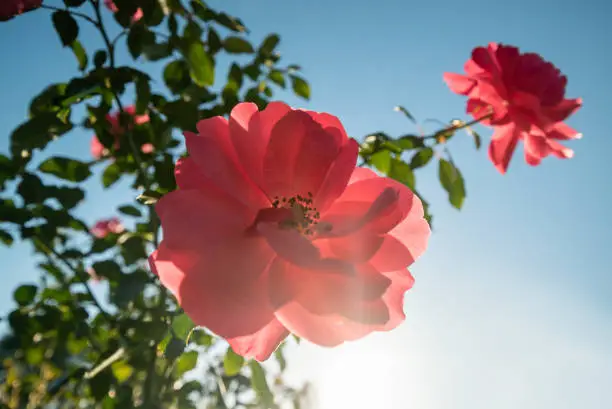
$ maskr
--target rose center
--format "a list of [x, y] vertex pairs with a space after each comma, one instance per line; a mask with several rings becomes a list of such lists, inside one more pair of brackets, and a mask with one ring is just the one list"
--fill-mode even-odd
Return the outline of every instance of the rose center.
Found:
[[313, 194], [309, 191], [306, 197], [299, 195], [299, 194], [289, 198], [276, 196], [273, 201], [272, 204], [274, 208], [282, 208], [291, 210], [292, 216], [289, 218], [279, 223], [280, 228], [295, 229], [304, 235], [311, 236], [314, 234], [316, 225], [319, 223], [320, 215], [319, 213], [313, 204]]

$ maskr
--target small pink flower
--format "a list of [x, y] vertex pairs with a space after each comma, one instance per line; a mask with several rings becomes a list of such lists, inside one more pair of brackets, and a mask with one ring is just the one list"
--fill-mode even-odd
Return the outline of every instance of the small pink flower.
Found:
[[0, 0], [0, 21], [6, 21], [11, 19], [16, 16], [29, 11], [39, 8], [42, 4], [42, 0]]
[[[113, 114], [107, 114], [106, 119], [110, 126], [110, 132], [115, 138], [114, 148], [117, 149], [120, 147], [120, 139], [125, 134], [125, 130], [120, 124], [120, 112], [116, 112]], [[95, 134], [91, 141], [90, 150], [91, 154], [95, 159], [99, 159], [107, 155], [107, 151], [103, 144], [99, 140]], [[136, 111], [135, 106], [127, 106], [124, 110], [128, 115], [132, 116], [133, 121], [136, 125], [140, 125], [149, 122], [150, 118], [147, 114], [141, 115], [136, 115]], [[152, 152], [153, 145], [149, 144], [144, 144], [141, 149], [143, 153], [148, 153]], [[144, 148], [146, 145], [151, 145], [151, 147]], [[150, 149], [152, 149], [148, 152], [144, 151]]]
[[97, 274], [94, 268], [93, 267], [89, 267], [86, 271], [87, 273], [90, 277], [92, 281], [97, 282], [101, 281], [101, 277], [97, 275]]
[[150, 258], [151, 269], [175, 296], [194, 322], [227, 339], [236, 353], [264, 361], [289, 334], [293, 333], [318, 345], [331, 346], [358, 339], [376, 331], [389, 331], [405, 320], [403, 308], [404, 293], [412, 287], [414, 280], [407, 268], [425, 251], [430, 233], [419, 198], [406, 186], [392, 179], [377, 176], [372, 170], [355, 167], [358, 154], [358, 142], [349, 138], [339, 120], [329, 114], [293, 109], [283, 103], [272, 102], [261, 113], [253, 103], [240, 103], [232, 110], [229, 120], [218, 116], [197, 123], [198, 133], [184, 132], [189, 157], [178, 160], [175, 175], [179, 189], [162, 197], [155, 207], [163, 228], [163, 241]]
[[[117, 6], [114, 4], [113, 0], [104, 0], [105, 5], [111, 12], [116, 13], [118, 10]], [[138, 8], [132, 17], [132, 23], [136, 23], [138, 21], [143, 17], [143, 13], [142, 9]]]
[[488, 47], [478, 47], [473, 50], [471, 59], [467, 61], [464, 68], [466, 75], [445, 72], [444, 78], [451, 90], [456, 93], [468, 96], [467, 111], [476, 118], [483, 118], [488, 112], [492, 112], [492, 117], [481, 122], [494, 128], [494, 134], [488, 151], [489, 157], [500, 173], [505, 173], [519, 140], [524, 142], [525, 159], [528, 164], [534, 166], [539, 164], [544, 157], [551, 155], [561, 158], [573, 158], [573, 151], [558, 142], [580, 138], [581, 134], [562, 122], [582, 106], [582, 98], [566, 99], [565, 94], [567, 79], [554, 65], [544, 60], [538, 54], [530, 53], [521, 54], [518, 48], [494, 43], [490, 43]]
[[105, 219], [98, 221], [90, 231], [91, 234], [98, 238], [102, 238], [106, 237], [110, 233], [118, 234], [124, 231], [124, 227], [121, 223], [119, 219], [115, 217], [116, 218]]
[[154, 148], [153, 144], [149, 143], [146, 143], [142, 145], [141, 149], [142, 153], [147, 154], [154, 152]]

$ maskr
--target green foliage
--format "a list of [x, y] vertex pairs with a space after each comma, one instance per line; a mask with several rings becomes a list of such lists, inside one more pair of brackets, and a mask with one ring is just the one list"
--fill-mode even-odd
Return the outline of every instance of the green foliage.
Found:
[[[166, 193], [175, 189], [174, 164], [181, 153], [177, 132], [194, 129], [198, 120], [228, 113], [239, 101], [252, 101], [263, 109], [280, 88], [308, 100], [312, 92], [298, 65], [281, 63], [279, 35], [270, 33], [256, 46], [242, 20], [211, 8], [201, 0], [115, 0], [114, 23], [101, 1], [91, 3], [97, 7], [84, 7], [85, 0], [64, 0], [65, 9], [53, 11], [50, 18], [62, 45], [70, 48], [77, 62], [74, 74], [44, 88], [31, 100], [25, 121], [10, 134], [10, 155], [0, 155], [1, 214], [0, 241], [7, 246], [17, 241], [30, 242], [41, 276], [40, 285], [23, 284], [12, 293], [17, 307], [6, 315], [9, 330], [2, 342], [0, 407], [19, 408], [87, 407], [109, 409], [165, 407], [182, 409], [195, 407], [194, 398], [211, 408], [275, 408], [286, 402], [298, 407], [303, 393], [285, 385], [281, 376], [287, 364], [280, 347], [273, 356], [281, 372], [244, 359], [203, 328], [197, 328], [147, 266], [147, 257], [158, 244], [159, 222], [152, 207]], [[428, 136], [408, 134], [393, 138], [382, 132], [369, 135], [359, 147], [363, 163], [415, 190], [417, 171], [445, 152], [448, 140], [458, 129], [465, 128], [480, 147], [480, 137], [462, 122]], [[108, 190], [120, 181], [132, 189], [130, 196], [117, 210], [129, 228], [122, 232], [94, 238], [88, 225], [75, 216], [74, 210], [84, 199], [94, 180]], [[49, 144], [78, 127], [95, 136], [107, 150], [102, 158], [51, 156], [45, 151]], [[454, 207], [460, 208], [466, 195], [462, 177], [451, 161], [439, 160], [440, 181]], [[154, 78], [119, 58], [116, 50], [124, 46], [139, 64], [160, 60], [161, 78]], [[134, 103], [138, 115], [148, 114], [150, 121], [137, 125], [129, 115], [121, 114], [119, 126], [112, 127], [106, 117]], [[88, 48], [78, 26], [93, 23], [90, 27], [99, 32], [101, 49]], [[91, 280], [104, 281], [101, 291], [91, 290]], [[197, 381], [184, 375], [198, 367]], [[144, 18], [134, 22], [132, 17], [141, 8]], [[413, 122], [410, 112], [400, 106], [398, 110]], [[97, 168], [101, 178], [89, 178]], [[154, 150], [142, 151], [150, 143]], [[423, 201], [429, 221], [428, 203]]]

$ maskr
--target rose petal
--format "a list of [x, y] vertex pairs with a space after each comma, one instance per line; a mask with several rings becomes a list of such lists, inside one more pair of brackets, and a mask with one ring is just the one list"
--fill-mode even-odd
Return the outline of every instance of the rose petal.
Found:
[[277, 319], [273, 318], [268, 324], [258, 331], [250, 335], [228, 339], [229, 344], [236, 353], [247, 359], [253, 358], [261, 362], [267, 360], [280, 344], [289, 334], [287, 330]]
[[518, 142], [519, 136], [517, 129], [514, 124], [510, 124], [496, 127], [491, 143], [490, 143], [488, 152], [489, 158], [493, 163], [498, 171], [503, 174], [506, 172], [508, 166]]

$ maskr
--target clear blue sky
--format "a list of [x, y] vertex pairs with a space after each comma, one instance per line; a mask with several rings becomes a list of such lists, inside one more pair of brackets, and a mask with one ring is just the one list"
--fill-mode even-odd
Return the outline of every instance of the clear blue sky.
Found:
[[[540, 53], [559, 67], [569, 78], [568, 97], [584, 97], [584, 107], [568, 122], [584, 134], [584, 139], [568, 144], [577, 153], [572, 160], [547, 159], [537, 168], [528, 167], [520, 157], [515, 157], [506, 176], [499, 175], [487, 159], [485, 150], [475, 151], [468, 136], [456, 137], [450, 146], [467, 182], [468, 198], [461, 213], [450, 207], [437, 181], [435, 167], [418, 172], [418, 186], [433, 205], [436, 230], [427, 253], [413, 268], [417, 280], [406, 301], [407, 321], [400, 329], [332, 350], [305, 345], [292, 350], [292, 377], [315, 380], [318, 408], [464, 409], [601, 409], [612, 407], [609, 388], [612, 378], [612, 219], [610, 107], [612, 60], [612, 3], [606, 0], [577, 2], [564, 0], [468, 1], [441, 0], [433, 2], [343, 0], [303, 2], [266, 0], [210, 3], [242, 17], [257, 41], [272, 30], [282, 34], [281, 52], [286, 61], [300, 63], [313, 88], [313, 99], [307, 103], [278, 94], [292, 104], [338, 115], [351, 135], [357, 138], [380, 129], [395, 135], [415, 130], [393, 107], [402, 103], [419, 119], [464, 117], [464, 99], [450, 93], [442, 81], [443, 71], [460, 71], [472, 48], [495, 40]], [[0, 152], [8, 150], [8, 134], [24, 117], [28, 100], [50, 81], [66, 79], [76, 69], [71, 53], [61, 49], [45, 10], [0, 25], [0, 86]], [[0, 279], [0, 312], [11, 306], [10, 291], [18, 282], [37, 279], [28, 246], [18, 245], [0, 251], [4, 271]], [[131, 200], [125, 187], [106, 193], [92, 186], [92, 193], [78, 211], [88, 221], [113, 214], [114, 206]], [[87, 158], [90, 135], [77, 130], [52, 146], [53, 151]], [[93, 33], [86, 31], [84, 43], [98, 42]], [[492, 132], [481, 127], [480, 132], [487, 141]]]

